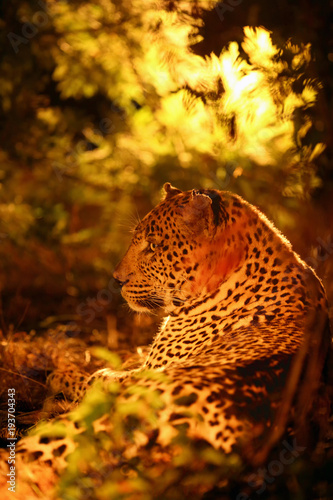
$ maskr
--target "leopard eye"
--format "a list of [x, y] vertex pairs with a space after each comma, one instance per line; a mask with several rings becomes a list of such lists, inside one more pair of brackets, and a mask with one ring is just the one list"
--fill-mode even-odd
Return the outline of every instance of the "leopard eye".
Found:
[[154, 251], [157, 249], [158, 245], [155, 243], [150, 243], [150, 248], [153, 252]]

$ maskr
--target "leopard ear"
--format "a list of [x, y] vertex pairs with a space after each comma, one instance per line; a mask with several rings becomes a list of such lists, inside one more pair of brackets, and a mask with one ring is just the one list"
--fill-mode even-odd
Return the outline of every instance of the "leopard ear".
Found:
[[212, 208], [212, 201], [210, 197], [195, 190], [191, 192], [190, 200], [181, 208], [183, 220], [192, 233], [204, 233], [212, 236], [215, 232]]
[[176, 195], [182, 193], [182, 191], [174, 187], [169, 183], [165, 183], [163, 187], [163, 188], [165, 192], [165, 199], [167, 199], [171, 198]]

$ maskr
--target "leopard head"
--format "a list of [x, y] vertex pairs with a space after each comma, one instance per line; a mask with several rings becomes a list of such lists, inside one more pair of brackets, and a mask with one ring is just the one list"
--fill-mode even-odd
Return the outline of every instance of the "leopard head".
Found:
[[194, 190], [183, 192], [167, 183], [164, 187], [165, 197], [136, 227], [129, 249], [114, 271], [114, 277], [122, 285], [122, 294], [132, 309], [143, 312], [162, 307], [168, 314], [175, 308], [219, 287], [240, 263], [245, 256], [248, 247], [235, 236], [246, 224], [243, 211], [239, 209], [247, 205], [238, 196], [214, 190]]

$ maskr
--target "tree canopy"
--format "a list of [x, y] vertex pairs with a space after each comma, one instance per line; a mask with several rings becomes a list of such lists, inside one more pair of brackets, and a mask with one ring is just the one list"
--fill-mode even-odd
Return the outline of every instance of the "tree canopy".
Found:
[[[296, 231], [313, 195], [326, 188], [323, 183], [328, 171], [324, 163], [320, 171], [315, 161], [324, 149], [325, 134], [319, 132], [317, 107], [323, 92], [321, 83], [314, 71], [313, 50], [307, 40], [277, 39], [267, 28], [252, 26], [250, 14], [254, 2], [217, 2], [213, 0], [179, 1], [156, 0], [38, 1], [15, 0], [2, 8], [0, 80], [1, 110], [0, 186], [1, 286], [4, 296], [29, 298], [43, 294], [65, 297], [74, 302], [105, 285], [128, 240], [129, 219], [144, 215], [159, 199], [161, 187], [166, 180], [183, 189], [205, 187], [235, 191], [263, 209], [289, 235]], [[241, 33], [225, 42], [216, 35], [212, 51], [202, 49], [213, 40], [208, 35], [209, 22], [223, 34], [232, 26], [229, 16], [238, 17]], [[316, 236], [313, 232], [307, 245], [312, 245]], [[259, 1], [257, 7], [264, 10]]]

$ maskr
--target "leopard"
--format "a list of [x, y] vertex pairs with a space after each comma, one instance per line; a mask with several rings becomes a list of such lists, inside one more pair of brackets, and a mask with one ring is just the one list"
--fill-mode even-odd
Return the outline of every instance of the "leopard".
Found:
[[[162, 201], [145, 216], [135, 228], [129, 248], [113, 274], [129, 307], [139, 314], [161, 312], [164, 318], [140, 367], [127, 371], [102, 369], [87, 377], [80, 376], [79, 383], [72, 390], [73, 399], [81, 398], [97, 380], [106, 386], [111, 381], [117, 381], [124, 392], [133, 385], [158, 392], [163, 404], [158, 411], [159, 426], [157, 439], [161, 446], [167, 446], [181, 424], [190, 440], [202, 439], [227, 455], [246, 448], [255, 439], [262, 443], [273, 428], [286, 395], [285, 388], [293, 370], [300, 373], [298, 381], [310, 377], [312, 382], [307, 403], [308, 413], [313, 406], [322, 383], [328, 353], [332, 340], [329, 326], [326, 294], [320, 279], [292, 248], [291, 244], [260, 210], [235, 193], [206, 188], [183, 191], [166, 182]], [[21, 440], [17, 454], [32, 470], [35, 463], [55, 479], [66, 466], [66, 457], [76, 447], [68, 438], [52, 440], [28, 436]], [[291, 411], [285, 426], [291, 433], [294, 419]], [[126, 399], [127, 403], [137, 396], [135, 391]], [[297, 392], [295, 388], [293, 405], [297, 407]], [[318, 320], [322, 326], [318, 332]], [[61, 385], [61, 376], [56, 382]]]

